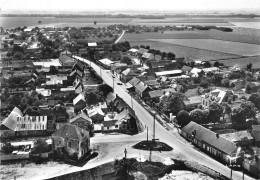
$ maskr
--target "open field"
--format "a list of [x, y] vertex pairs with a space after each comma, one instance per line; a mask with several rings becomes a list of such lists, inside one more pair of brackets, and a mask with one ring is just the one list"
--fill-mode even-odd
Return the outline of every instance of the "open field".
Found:
[[252, 68], [260, 68], [260, 56], [256, 56], [254, 57], [250, 57], [242, 58], [234, 59], [224, 60], [218, 61], [224, 63], [225, 65], [232, 66], [236, 65], [236, 66], [241, 68], [245, 68], [247, 64], [252, 63], [253, 67], [252, 65]]
[[138, 41], [130, 42], [131, 46], [149, 45], [151, 48], [152, 49], [157, 49], [161, 51], [168, 52], [172, 52], [176, 54], [176, 57], [184, 57], [188, 60], [198, 59], [203, 60], [220, 60], [225, 59], [240, 58], [240, 56], [226, 53], [223, 53], [212, 51], [200, 49], [196, 49], [194, 48], [181, 46], [165, 43], [161, 42], [144, 40], [142, 40]]
[[158, 32], [160, 33], [150, 32], [152, 33], [132, 34], [125, 34], [123, 38], [123, 39], [128, 41], [130, 42], [135, 41], [139, 41], [142, 39], [212, 39], [230, 41], [237, 42], [255, 44], [259, 44], [260, 46], [260, 33], [252, 30], [248, 31], [247, 30], [243, 28], [239, 28], [234, 32], [224, 32], [217, 30], [212, 30], [202, 31], [198, 30], [190, 31], [165, 31], [164, 33]]
[[149, 39], [152, 41], [157, 41], [165, 43], [173, 44], [177, 45], [190, 47], [195, 48], [221, 52], [226, 53], [235, 54], [243, 56], [251, 56], [260, 55], [260, 45], [249, 44], [243, 43], [226, 41], [209, 39], [195, 39], [197, 40], [191, 39]]

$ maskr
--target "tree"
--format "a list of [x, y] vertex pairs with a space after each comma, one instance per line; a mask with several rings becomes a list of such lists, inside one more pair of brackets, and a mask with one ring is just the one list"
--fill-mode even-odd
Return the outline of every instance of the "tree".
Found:
[[246, 122], [246, 118], [247, 119], [255, 118], [257, 109], [255, 107], [253, 103], [249, 101], [245, 101], [241, 103], [240, 107], [239, 107], [235, 109], [234, 110], [232, 114], [232, 118], [231, 119], [233, 123], [236, 123], [241, 124]]
[[21, 60], [23, 56], [23, 53], [21, 52], [15, 52], [13, 56], [13, 58]]
[[98, 24], [97, 23], [97, 21], [94, 21], [94, 25]]
[[124, 158], [120, 160], [116, 159], [114, 163], [115, 175], [117, 176], [121, 179], [126, 179], [124, 180], [128, 179], [129, 173], [130, 171], [134, 171], [137, 170], [137, 166], [138, 164], [137, 160], [133, 158], [129, 159]]
[[250, 95], [248, 99], [248, 101], [251, 101], [259, 111], [260, 109], [260, 93], [254, 93]]
[[122, 60], [121, 61], [122, 63], [126, 63], [127, 65], [131, 65], [132, 63], [131, 57], [130, 59], [128, 56], [124, 56]]
[[107, 98], [106, 97], [109, 93], [113, 92], [113, 88], [106, 84], [102, 84], [97, 87], [98, 91], [100, 91], [102, 93], [103, 97], [103, 98]]
[[175, 55], [174, 53], [170, 52], [169, 51], [166, 55], [167, 59], [169, 59], [174, 60], [176, 56]]
[[103, 95], [104, 94], [99, 94], [101, 93], [96, 90], [86, 90], [85, 94], [85, 98], [88, 105], [91, 106], [89, 105], [93, 105], [97, 104], [97, 103], [102, 101]]
[[230, 115], [232, 112], [232, 110], [229, 104], [225, 102], [224, 101], [221, 105], [223, 109], [223, 120], [224, 118], [225, 113], [226, 114]]
[[248, 93], [252, 92], [251, 91], [251, 88], [249, 84], [247, 84], [245, 88], [245, 92]]
[[250, 64], [247, 64], [246, 69], [247, 67], [247, 70], [251, 71], [252, 67], [252, 63], [248, 63]]
[[184, 99], [186, 98], [184, 94], [180, 92], [175, 92], [171, 93], [167, 96], [166, 97], [163, 103], [162, 99], [159, 104], [159, 106], [163, 107], [164, 112], [165, 111], [169, 111], [175, 114], [176, 114], [181, 110], [185, 108]]
[[208, 112], [204, 110], [199, 109], [195, 109], [191, 111], [190, 114], [190, 120], [195, 122], [199, 124], [207, 124], [208, 122]]
[[14, 148], [11, 144], [12, 143], [7, 142], [9, 143], [3, 144], [5, 145], [1, 148], [1, 152], [5, 154], [11, 154], [13, 152]]
[[49, 73], [55, 75], [56, 73], [57, 75], [59, 71], [58, 70], [55, 66], [50, 66], [50, 68]]
[[211, 63], [209, 61], [205, 61], [203, 65], [204, 68], [208, 68], [211, 67]]
[[214, 102], [210, 104], [209, 107], [209, 114], [208, 116], [209, 122], [216, 123], [220, 121], [220, 117], [222, 117], [223, 111], [223, 109], [221, 105], [215, 102]]
[[44, 139], [38, 138], [34, 144], [34, 146], [32, 150], [32, 154], [36, 154], [45, 153], [49, 151], [48, 145], [46, 141]]
[[215, 67], [219, 67], [220, 65], [221, 64], [217, 61], [215, 62], [214, 62], [213, 66]]
[[176, 116], [179, 125], [183, 127], [189, 123], [190, 122], [190, 118], [189, 114], [186, 110], [182, 110], [177, 114], [177, 118]]

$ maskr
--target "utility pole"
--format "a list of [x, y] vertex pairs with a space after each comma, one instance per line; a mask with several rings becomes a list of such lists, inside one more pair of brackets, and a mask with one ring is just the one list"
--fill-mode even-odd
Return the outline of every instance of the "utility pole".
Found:
[[147, 128], [147, 145], [148, 143], [148, 126]]
[[155, 120], [156, 114], [154, 114], [154, 119], [153, 132], [153, 141], [155, 141]]

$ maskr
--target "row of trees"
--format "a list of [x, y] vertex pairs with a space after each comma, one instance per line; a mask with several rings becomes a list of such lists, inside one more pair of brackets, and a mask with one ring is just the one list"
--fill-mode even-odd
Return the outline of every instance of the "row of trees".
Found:
[[222, 103], [221, 105], [215, 102], [211, 104], [207, 110], [201, 109], [197, 109], [193, 110], [189, 113], [185, 110], [181, 110], [177, 115], [177, 120], [179, 125], [183, 126], [187, 125], [190, 121], [193, 121], [199, 124], [217, 123], [221, 122], [221, 118], [224, 118], [224, 115], [227, 114], [231, 116], [232, 123], [237, 124], [241, 124], [245, 123], [247, 119], [255, 119], [257, 111], [257, 109], [254, 104], [250, 101], [243, 101], [240, 106], [232, 110], [230, 106], [226, 103]]
[[148, 53], [151, 53], [155, 55], [159, 55], [162, 56], [162, 59], [167, 59], [174, 60], [176, 56], [174, 53], [170, 52], [161, 52], [160, 50], [150, 49], [150, 46], [149, 45], [143, 46], [145, 45], [140, 45], [140, 48], [148, 49], [149, 50]]

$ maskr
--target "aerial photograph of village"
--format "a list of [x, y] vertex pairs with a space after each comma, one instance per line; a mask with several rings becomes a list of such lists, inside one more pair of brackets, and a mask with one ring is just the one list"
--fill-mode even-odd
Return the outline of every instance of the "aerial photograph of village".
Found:
[[159, 1], [145, 0], [94, 0], [0, 0], [0, 180], [7, 180], [182, 180], [247, 180], [260, 179], [260, 0], [163, 0]]

